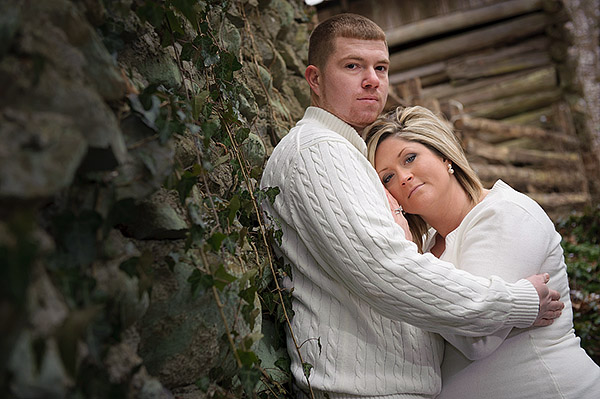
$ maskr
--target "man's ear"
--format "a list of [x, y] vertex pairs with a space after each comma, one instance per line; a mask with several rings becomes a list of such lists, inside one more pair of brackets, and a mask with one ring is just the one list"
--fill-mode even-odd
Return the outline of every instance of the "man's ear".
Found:
[[305, 78], [312, 90], [315, 95], [320, 96], [320, 85], [321, 81], [320, 76], [321, 76], [320, 71], [317, 67], [313, 65], [309, 65], [305, 71]]

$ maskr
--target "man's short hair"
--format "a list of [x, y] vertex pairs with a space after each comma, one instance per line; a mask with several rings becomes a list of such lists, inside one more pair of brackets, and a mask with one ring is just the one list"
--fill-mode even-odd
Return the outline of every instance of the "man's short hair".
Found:
[[313, 65], [319, 68], [323, 68], [328, 60], [329, 56], [334, 52], [335, 39], [339, 37], [366, 40], [381, 40], [387, 44], [384, 31], [379, 26], [369, 19], [360, 15], [349, 13], [345, 13], [335, 15], [318, 24], [311, 34], [309, 42], [308, 59], [309, 65]]

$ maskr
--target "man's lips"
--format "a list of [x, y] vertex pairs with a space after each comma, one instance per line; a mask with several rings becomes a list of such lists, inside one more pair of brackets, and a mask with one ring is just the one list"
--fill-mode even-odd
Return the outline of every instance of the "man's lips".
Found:
[[378, 101], [380, 100], [376, 97], [362, 97], [357, 100], [364, 101]]
[[420, 188], [420, 187], [424, 185], [424, 183], [421, 183], [421, 184], [414, 186], [409, 193], [408, 198], [410, 198], [415, 191], [416, 190]]

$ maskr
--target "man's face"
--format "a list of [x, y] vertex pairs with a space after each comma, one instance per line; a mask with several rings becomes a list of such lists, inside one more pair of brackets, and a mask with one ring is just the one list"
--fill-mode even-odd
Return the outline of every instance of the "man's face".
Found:
[[366, 40], [338, 37], [335, 41], [335, 48], [333, 53], [320, 73], [318, 100], [317, 105], [335, 115], [359, 131], [371, 123], [379, 116], [385, 105], [388, 93], [388, 73], [389, 61], [388, 50], [385, 42], [376, 40]]

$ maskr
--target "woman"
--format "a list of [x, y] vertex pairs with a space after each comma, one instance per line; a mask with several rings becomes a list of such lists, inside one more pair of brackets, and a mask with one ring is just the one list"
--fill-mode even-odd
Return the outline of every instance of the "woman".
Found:
[[[600, 398], [600, 368], [586, 355], [574, 333], [567, 275], [559, 236], [551, 221], [537, 203], [498, 180], [490, 191], [485, 189], [470, 166], [460, 145], [448, 124], [423, 107], [416, 106], [392, 111], [365, 129], [368, 145], [368, 156], [386, 188], [404, 211], [413, 238], [420, 250], [448, 261], [473, 274], [484, 276], [496, 275], [508, 281], [515, 281], [530, 274], [545, 272], [550, 274], [550, 287], [559, 291], [565, 306], [563, 313], [550, 327], [501, 330], [491, 336], [474, 338], [446, 335], [446, 350], [442, 367], [442, 392], [438, 398], [554, 398], [593, 399]], [[514, 265], [529, 265], [519, 269]]]

